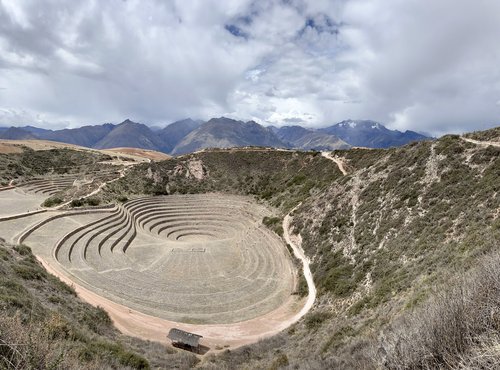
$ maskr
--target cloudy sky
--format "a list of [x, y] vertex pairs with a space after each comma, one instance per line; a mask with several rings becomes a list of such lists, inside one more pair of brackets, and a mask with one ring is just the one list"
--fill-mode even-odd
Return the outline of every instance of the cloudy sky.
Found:
[[54, 128], [121, 121], [126, 118], [152, 125], [161, 125], [186, 117], [205, 119], [224, 115], [245, 120], [253, 119], [264, 124], [300, 124], [310, 127], [326, 126], [348, 118], [377, 120], [392, 128], [423, 131], [438, 135], [447, 132], [460, 132], [500, 125], [500, 0], [230, 0], [88, 0], [0, 0], [0, 125], [32, 124]]

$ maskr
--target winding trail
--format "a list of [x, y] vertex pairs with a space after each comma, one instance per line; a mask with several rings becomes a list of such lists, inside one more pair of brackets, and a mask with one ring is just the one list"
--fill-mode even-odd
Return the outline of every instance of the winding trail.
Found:
[[339, 169], [345, 177], [346, 174], [347, 176], [347, 172], [344, 166], [344, 164], [338, 157], [334, 157], [328, 152], [321, 152], [321, 155], [326, 158], [336, 163]]
[[500, 142], [486, 141], [481, 141], [464, 137], [465, 136], [460, 136], [461, 139], [467, 142], [472, 143], [477, 145], [488, 146], [500, 147]]
[[[117, 177], [108, 181], [106, 181], [99, 185], [99, 187], [93, 191], [81, 197], [82, 199], [86, 199], [91, 197], [99, 193], [105, 186], [118, 180], [122, 178], [126, 175], [126, 171], [128, 167], [125, 167], [119, 171], [120, 175]], [[73, 201], [71, 200], [53, 208], [51, 209], [58, 210], [59, 210], [70, 204]], [[133, 164], [132, 164], [128, 166], [135, 165]], [[93, 179], [92, 182], [94, 181]]]
[[310, 260], [306, 257], [301, 245], [302, 240], [300, 234], [293, 235], [290, 233], [292, 217], [291, 214], [302, 204], [300, 203], [284, 217], [283, 224], [283, 235], [285, 240], [291, 247], [295, 256], [303, 263], [303, 271], [308, 287], [308, 296], [305, 304], [301, 310], [292, 320], [295, 322], [304, 316], [313, 306], [316, 298], [317, 293], [310, 267]]

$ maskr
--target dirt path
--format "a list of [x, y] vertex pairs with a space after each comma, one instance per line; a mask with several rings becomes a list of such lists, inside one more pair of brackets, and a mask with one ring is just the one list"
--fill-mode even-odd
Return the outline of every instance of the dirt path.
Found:
[[477, 145], [488, 146], [500, 147], [500, 142], [485, 141], [481, 141], [473, 139], [468, 138], [461, 136], [461, 139], [467, 142], [472, 143]]
[[[105, 186], [122, 178], [126, 175], [126, 171], [130, 166], [134, 165], [132, 164], [128, 167], [124, 167], [121, 171], [120, 169], [120, 173], [119, 177], [110, 180], [102, 183], [98, 188], [90, 193], [83, 196], [82, 199], [86, 199], [95, 195], [99, 193]], [[58, 210], [59, 210], [69, 205], [72, 201], [72, 200], [69, 201], [64, 203], [56, 207], [55, 207], [51, 209]]]
[[347, 172], [344, 166], [344, 163], [338, 157], [334, 157], [328, 152], [321, 152], [321, 155], [326, 158], [336, 163], [339, 169], [345, 177], [346, 174], [347, 176]]
[[126, 175], [126, 171], [128, 168], [129, 167], [124, 167], [121, 171], [120, 169], [120, 173], [119, 177], [118, 177], [102, 183], [97, 189], [90, 193], [82, 197], [84, 198], [88, 198], [100, 192], [105, 186], [118, 180], [122, 178]]
[[290, 234], [291, 222], [292, 218], [290, 214], [302, 204], [300, 204], [286, 215], [283, 221], [283, 235], [286, 242], [292, 247], [294, 254], [303, 264], [303, 271], [308, 287], [308, 295], [306, 303], [298, 314], [293, 318], [294, 322], [298, 321], [301, 318], [311, 309], [314, 304], [316, 297], [316, 289], [310, 267], [310, 260], [306, 257], [301, 245], [302, 240], [300, 234], [294, 235]]
[[299, 319], [307, 312], [310, 299], [298, 314], [296, 313], [304, 300], [298, 301], [295, 296], [290, 296], [287, 302], [277, 309], [257, 318], [237, 323], [229, 324], [199, 325], [174, 322], [145, 314], [114, 302], [99, 295], [77, 284], [41, 257], [37, 255], [37, 258], [48, 272], [56, 276], [66, 283], [74, 288], [80, 298], [94, 306], [98, 306], [104, 309], [110, 316], [116, 328], [124, 334], [170, 345], [170, 341], [166, 337], [168, 331], [174, 327], [204, 336], [200, 343], [210, 348], [209, 352], [212, 352], [229, 348], [233, 349], [238, 347], [256, 342], [264, 338], [275, 335], [288, 327]]

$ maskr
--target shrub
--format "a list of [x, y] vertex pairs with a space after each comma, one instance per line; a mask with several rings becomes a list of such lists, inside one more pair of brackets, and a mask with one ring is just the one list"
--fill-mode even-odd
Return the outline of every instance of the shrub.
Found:
[[45, 271], [37, 265], [31, 261], [24, 260], [17, 264], [12, 267], [16, 274], [22, 278], [26, 280], [40, 280], [44, 279], [47, 275]]
[[279, 353], [275, 359], [272, 364], [269, 368], [269, 370], [276, 370], [278, 369], [289, 365], [289, 361], [287, 355], [284, 353]]
[[84, 201], [81, 197], [80, 199], [73, 199], [70, 204], [71, 207], [80, 207], [84, 205]]
[[305, 323], [306, 327], [310, 330], [314, 330], [320, 327], [324, 321], [328, 320], [331, 316], [331, 314], [327, 312], [323, 311], [317, 311], [311, 313], [307, 315], [305, 319]]
[[86, 203], [90, 206], [98, 206], [100, 204], [100, 200], [99, 198], [91, 197], [86, 199]]
[[24, 256], [31, 255], [32, 253], [31, 248], [25, 245], [21, 244], [22, 245], [17, 245], [12, 248], [21, 255]]
[[128, 198], [126, 196], [120, 195], [119, 197], [118, 195], [117, 201], [121, 203], [124, 203], [128, 201]]
[[86, 325], [89, 329], [96, 333], [103, 333], [112, 326], [112, 321], [107, 312], [100, 307], [96, 307], [89, 310], [82, 311], [78, 321], [82, 324]]
[[50, 197], [43, 202], [42, 206], [50, 208], [58, 205], [62, 203], [63, 201], [64, 200], [59, 197]]
[[386, 361], [388, 367], [393, 369], [410, 368], [490, 368], [495, 364], [500, 363], [500, 352], [492, 349], [500, 343], [500, 280], [497, 273], [500, 268], [500, 255], [496, 255], [488, 261], [483, 262], [473, 274], [456, 282], [453, 288], [445, 290], [412, 314], [403, 318], [400, 322], [393, 324], [386, 336], [387, 340], [384, 346], [388, 357], [380, 361]]
[[283, 236], [283, 232], [282, 221], [280, 218], [276, 217], [271, 217], [265, 216], [263, 219], [263, 224], [280, 236]]

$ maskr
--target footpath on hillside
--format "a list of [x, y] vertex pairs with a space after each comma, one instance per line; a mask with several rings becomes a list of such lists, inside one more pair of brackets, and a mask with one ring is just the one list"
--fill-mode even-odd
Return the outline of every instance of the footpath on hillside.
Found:
[[472, 143], [478, 145], [485, 146], [489, 146], [500, 147], [500, 142], [486, 141], [481, 141], [464, 137], [465, 136], [460, 136], [461, 139], [467, 142]]
[[313, 306], [316, 298], [316, 289], [310, 267], [310, 260], [306, 257], [301, 245], [302, 240], [300, 234], [296, 234], [292, 235], [290, 232], [291, 228], [292, 214], [301, 204], [300, 204], [286, 215], [283, 221], [283, 235], [285, 240], [291, 247], [294, 253], [295, 257], [299, 259], [302, 263], [304, 276], [306, 280], [308, 288], [308, 294], [306, 302], [304, 306], [298, 314], [292, 319], [290, 324], [297, 321], [305, 315]]
[[338, 167], [344, 176], [347, 175], [347, 172], [344, 166], [344, 164], [342, 160], [341, 159], [337, 157], [333, 157], [329, 152], [321, 152], [321, 155], [326, 158], [334, 162]]

